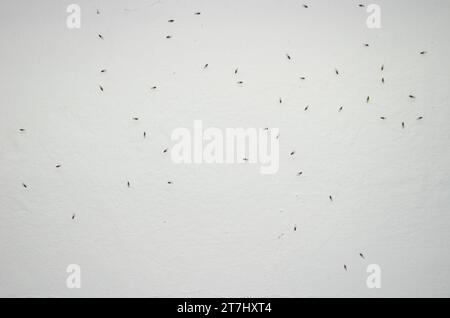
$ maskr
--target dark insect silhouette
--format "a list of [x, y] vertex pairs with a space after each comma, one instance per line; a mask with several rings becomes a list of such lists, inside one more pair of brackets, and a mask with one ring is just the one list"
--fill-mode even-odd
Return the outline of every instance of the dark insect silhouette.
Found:
[[96, 12], [98, 16], [100, 13], [100, 12], [97, 8]]
[[147, 135], [145, 131], [143, 134], [144, 139], [145, 138], [146, 138]]
[[384, 84], [385, 83], [385, 79], [383, 77], [382, 79], [382, 83]]
[[386, 117], [380, 117], [381, 120], [386, 120]]
[[409, 98], [414, 99], [415, 99], [417, 98], [413, 95], [409, 95]]
[[309, 6], [305, 4], [303, 4], [303, 7], [307, 9], [308, 7], [309, 9]]
[[155, 86], [151, 87], [152, 90], [156, 90], [157, 88], [157, 86]]
[[360, 4], [359, 3], [358, 7], [362, 8], [366, 6], [364, 4]]
[[364, 45], [365, 47], [369, 47], [370, 45], [366, 43]]
[[106, 73], [108, 71], [106, 69], [102, 69], [101, 72], [102, 73]]
[[104, 40], [104, 39], [103, 35], [99, 34], [98, 33], [98, 37], [103, 40]]
[[362, 259], [365, 259], [364, 255], [361, 253], [359, 254]]
[[289, 154], [292, 156], [296, 154], [295, 153], [297, 152], [293, 151]]
[[333, 201], [333, 197], [330, 195], [329, 197], [330, 201]]
[[306, 77], [300, 77], [301, 80], [306, 80]]
[[29, 187], [24, 183], [22, 183], [22, 186], [25, 188]]
[[238, 84], [243, 84], [243, 81], [238, 81]]
[[304, 111], [308, 111], [309, 110], [309, 106], [306, 106], [304, 110]]
[[280, 105], [282, 102], [283, 102], [281, 97], [279, 100]]
[[168, 181], [168, 184], [171, 185], [174, 183], [172, 181]]
[[340, 107], [339, 110], [340, 113], [343, 109], [343, 107]]
[[340, 70], [336, 69], [335, 70], [336, 75], [339, 75], [339, 71]]
[[204, 69], [208, 68], [209, 64], [205, 64], [204, 67]]
[[303, 172], [300, 172], [296, 175], [299, 176], [303, 175]]
[[427, 54], [427, 52], [425, 51], [421, 51], [420, 54], [423, 55]]
[[238, 72], [238, 68], [237, 68], [234, 73], [237, 74]]
[[297, 225], [295, 225], [294, 228], [294, 232], [297, 231]]
[[130, 182], [128, 181], [127, 183], [127, 187], [130, 188], [131, 186]]
[[345, 264], [344, 267], [345, 271], [347, 271], [347, 266]]
[[25, 132], [27, 130], [25, 129], [19, 129], [20, 132]]
[[288, 54], [286, 54], [287, 59], [290, 60], [291, 60], [291, 56]]
[[201, 12], [196, 12], [195, 15], [201, 15]]
[[74, 220], [76, 215], [74, 213], [72, 216], [72, 220]]
[[366, 101], [368, 104], [370, 101], [370, 96], [367, 96]]
[[170, 19], [172, 20], [168, 20], [169, 23], [172, 23], [176, 20]]
[[381, 71], [384, 71], [385, 66], [383, 64], [381, 67]]
[[173, 37], [171, 35], [167, 35], [166, 38], [167, 39], [171, 39]]
[[132, 120], [137, 121], [140, 119], [137, 117], [133, 117]]
[[99, 87], [102, 92], [104, 91], [104, 88], [100, 85]]
[[422, 120], [424, 118], [421, 116], [416, 119], [418, 120]]
[[405, 123], [403, 121], [402, 123], [402, 127], [404, 130], [405, 126]]
[[167, 147], [166, 149], [163, 150], [163, 153], [167, 153], [168, 151]]
[[55, 166], [57, 167], [55, 168], [61, 168], [63, 166], [59, 164]]

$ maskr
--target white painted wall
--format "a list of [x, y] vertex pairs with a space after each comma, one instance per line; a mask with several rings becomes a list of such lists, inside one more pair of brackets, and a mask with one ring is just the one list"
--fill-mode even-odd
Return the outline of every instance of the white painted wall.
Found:
[[[367, 13], [353, 1], [307, 1], [309, 10], [298, 0], [185, 1], [165, 0], [101, 1], [73, 0], [81, 6], [82, 29], [72, 31], [65, 26], [69, 1], [0, 0], [0, 296], [65, 297], [96, 296], [236, 297], [383, 296], [450, 296], [449, 215], [450, 198], [449, 105], [450, 68], [449, 23], [450, 2], [445, 0], [377, 0], [382, 10], [382, 29], [376, 30], [366, 28]], [[255, 165], [175, 165], [163, 149], [172, 147], [171, 132], [178, 127], [191, 127], [196, 118], [213, 127], [280, 127], [281, 166], [278, 175], [262, 176]], [[366, 288], [366, 266], [379, 263], [382, 270], [382, 289], [375, 290]], [[77, 290], [66, 288], [66, 266], [78, 263], [82, 269], [82, 288]]]

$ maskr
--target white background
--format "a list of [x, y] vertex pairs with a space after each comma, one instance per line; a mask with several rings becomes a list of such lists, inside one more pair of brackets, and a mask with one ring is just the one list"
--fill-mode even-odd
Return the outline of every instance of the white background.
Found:
[[[450, 196], [449, 105], [450, 65], [449, 26], [450, 2], [445, 0], [376, 1], [382, 8], [382, 29], [368, 29], [365, 22], [369, 14], [354, 1], [308, 1], [308, 10], [297, 0], [81, 1], [81, 29], [69, 30], [66, 25], [68, 1], [0, 0], [0, 296], [53, 297], [109, 296], [168, 297], [302, 297], [319, 296], [342, 297], [450, 296], [449, 215]], [[175, 165], [163, 150], [172, 146], [171, 132], [178, 127], [191, 128], [195, 119], [217, 128], [247, 127], [280, 129], [280, 172], [274, 176], [263, 176], [256, 165]], [[78, 263], [82, 269], [82, 289], [72, 291], [66, 287], [66, 266]], [[382, 289], [366, 288], [366, 266], [379, 263], [382, 270]]]

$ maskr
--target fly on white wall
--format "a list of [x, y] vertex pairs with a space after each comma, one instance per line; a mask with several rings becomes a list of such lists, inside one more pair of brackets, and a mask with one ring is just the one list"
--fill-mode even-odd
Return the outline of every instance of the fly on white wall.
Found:
[[[5, 44], [0, 51], [0, 246], [0, 296], [17, 297], [381, 297], [450, 296], [449, 252], [450, 158], [448, 143], [450, 45], [448, 41], [450, 1], [400, 0], [361, 4], [350, 0], [297, 1], [293, 0], [87, 1], [62, 2], [57, 0], [28, 2], [7, 0], [0, 3], [0, 36]], [[187, 303], [180, 310], [196, 310]]]

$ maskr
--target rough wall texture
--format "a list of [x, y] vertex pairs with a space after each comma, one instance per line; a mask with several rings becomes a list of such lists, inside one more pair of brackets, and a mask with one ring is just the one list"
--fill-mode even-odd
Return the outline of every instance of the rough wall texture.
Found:
[[[81, 9], [81, 29], [68, 29], [66, 23], [68, 1], [0, 1], [0, 232], [0, 296], [68, 297], [91, 296], [279, 296], [290, 297], [313, 296], [450, 296], [449, 226], [450, 184], [449, 124], [450, 50], [448, 39], [450, 2], [445, 0], [380, 0], [382, 29], [369, 29], [365, 23], [369, 14], [354, 1], [305, 1], [309, 8], [294, 0], [192, 1], [157, 0], [103, 1], [75, 0]], [[280, 129], [280, 170], [276, 175], [262, 176], [255, 165], [175, 165], [170, 156], [172, 130], [191, 126], [198, 118], [211, 127], [275, 127]], [[80, 264], [82, 271], [82, 289], [67, 289], [67, 265]], [[366, 285], [368, 264], [378, 264], [382, 271], [382, 289], [369, 289]]]

